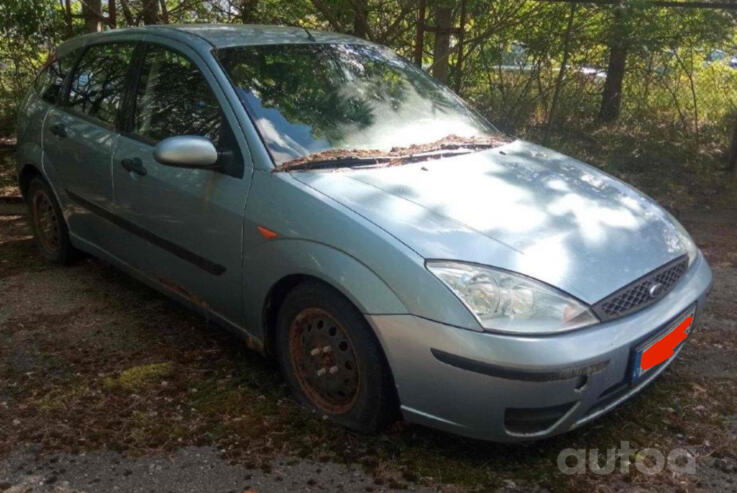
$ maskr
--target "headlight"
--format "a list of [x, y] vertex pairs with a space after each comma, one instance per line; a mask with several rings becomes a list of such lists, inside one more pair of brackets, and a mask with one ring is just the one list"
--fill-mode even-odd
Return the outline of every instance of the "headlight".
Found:
[[685, 228], [680, 223], [675, 217], [668, 213], [669, 216], [672, 223], [675, 227], [680, 240], [685, 246], [688, 257], [688, 266], [691, 266], [697, 258], [699, 250], [692, 238]]
[[567, 331], [598, 323], [598, 319], [585, 305], [573, 298], [551, 287], [523, 276], [504, 271], [476, 265], [446, 261], [431, 261], [426, 264], [428, 269], [440, 279], [471, 311], [484, 329], [520, 334], [532, 334], [555, 333]]

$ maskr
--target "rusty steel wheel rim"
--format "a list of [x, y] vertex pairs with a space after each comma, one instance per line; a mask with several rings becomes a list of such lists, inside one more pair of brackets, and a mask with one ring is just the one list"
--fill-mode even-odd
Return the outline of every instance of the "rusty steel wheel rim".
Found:
[[34, 225], [40, 242], [43, 248], [51, 252], [58, 250], [60, 233], [59, 220], [51, 200], [44, 190], [38, 190], [32, 198], [32, 208]]
[[345, 328], [326, 311], [318, 308], [309, 308], [300, 312], [291, 323], [288, 334], [289, 357], [296, 377], [302, 390], [309, 400], [327, 414], [344, 414], [353, 407], [358, 397], [360, 375], [353, 344]]

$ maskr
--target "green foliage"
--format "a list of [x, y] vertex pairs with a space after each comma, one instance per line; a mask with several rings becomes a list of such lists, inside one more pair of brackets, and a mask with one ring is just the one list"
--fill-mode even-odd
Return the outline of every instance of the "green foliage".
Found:
[[109, 388], [115, 388], [119, 387], [132, 392], [139, 391], [152, 385], [158, 384], [173, 373], [174, 370], [172, 362], [147, 364], [129, 368], [121, 372], [117, 378], [108, 377], [104, 381], [104, 385]]
[[11, 134], [14, 127], [17, 104], [30, 84], [36, 72], [46, 58], [48, 52], [60, 39], [59, 33], [64, 32], [62, 14], [57, 3], [52, 0], [5, 0], [0, 5], [0, 136]]
[[[451, 37], [450, 82], [503, 130], [521, 135], [549, 137], [541, 128], [553, 119], [558, 134], [601, 131], [595, 119], [599, 111], [611, 44], [616, 40], [627, 46], [627, 68], [624, 80], [621, 115], [616, 127], [629, 126], [640, 138], [676, 138], [693, 144], [695, 151], [709, 154], [712, 175], [721, 173], [720, 159], [727, 148], [737, 108], [737, 71], [727, 65], [732, 55], [737, 55], [735, 12], [712, 9], [655, 8], [650, 0], [627, 0], [621, 7], [583, 3], [577, 5], [568, 47], [567, 68], [559, 78], [565, 47], [564, 38], [571, 4], [530, 0], [466, 0], [463, 52], [463, 66], [459, 66], [458, 34]], [[239, 23], [245, 17], [266, 24], [282, 24], [352, 33], [357, 25], [358, 6], [366, 5], [367, 38], [388, 45], [407, 58], [414, 56], [418, 3], [407, 0], [235, 0], [231, 2], [165, 0], [166, 11], [159, 8], [159, 22], [181, 23], [200, 22]], [[69, 18], [64, 11], [64, 0], [5, 0], [0, 6], [0, 136], [13, 134], [16, 105], [49, 52], [65, 38], [84, 30], [81, 0], [71, 0]], [[107, 28], [142, 24], [141, 0], [114, 0], [117, 15], [113, 26], [103, 22]], [[421, 60], [425, 69], [433, 66], [434, 31], [426, 30]], [[446, 0], [427, 0], [426, 25], [434, 25], [435, 5]], [[447, 0], [453, 7], [454, 26], [461, 23], [461, 0]], [[558, 79], [561, 84], [554, 120], [550, 115], [551, 103]], [[726, 59], [718, 62], [706, 61], [717, 48], [726, 54]], [[109, 2], [103, 1], [102, 16], [109, 20]]]

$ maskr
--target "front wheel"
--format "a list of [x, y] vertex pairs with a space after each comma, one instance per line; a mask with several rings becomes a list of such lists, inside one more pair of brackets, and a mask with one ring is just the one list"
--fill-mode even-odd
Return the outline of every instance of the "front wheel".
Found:
[[386, 360], [373, 332], [361, 313], [346, 299], [336, 291], [318, 282], [308, 282], [298, 286], [289, 293], [281, 307], [277, 323], [277, 356], [283, 373], [292, 391], [299, 401], [314, 410], [328, 416], [334, 422], [360, 432], [377, 432], [384, 428], [395, 414], [396, 402], [392, 379]]

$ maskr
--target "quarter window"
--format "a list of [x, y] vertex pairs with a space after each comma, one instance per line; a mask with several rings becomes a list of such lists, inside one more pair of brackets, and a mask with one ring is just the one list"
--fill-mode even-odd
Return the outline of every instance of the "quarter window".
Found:
[[75, 51], [52, 60], [36, 79], [34, 87], [42, 99], [52, 104], [58, 103], [61, 98], [61, 94], [66, 77], [73, 67], [79, 52]]
[[168, 137], [180, 135], [197, 135], [209, 138], [216, 146], [220, 147], [223, 116], [219, 104], [202, 73], [190, 60], [178, 53], [159, 46], [151, 46], [145, 56], [136, 95], [134, 123], [134, 133], [154, 143]]
[[114, 43], [110, 44], [93, 45], [84, 54], [78, 65], [72, 80], [68, 101], [68, 105], [73, 111], [90, 116], [109, 124], [113, 124], [123, 95], [126, 77], [134, 48], [133, 43]]

